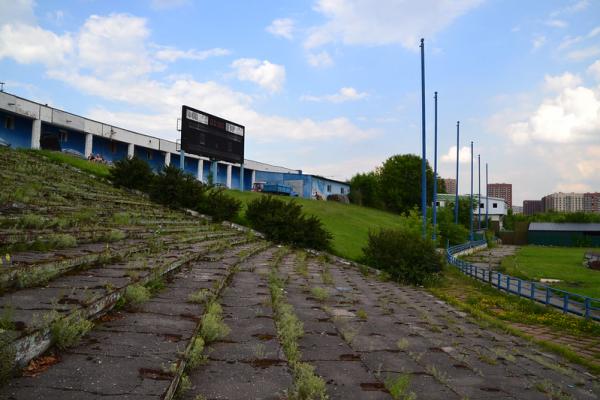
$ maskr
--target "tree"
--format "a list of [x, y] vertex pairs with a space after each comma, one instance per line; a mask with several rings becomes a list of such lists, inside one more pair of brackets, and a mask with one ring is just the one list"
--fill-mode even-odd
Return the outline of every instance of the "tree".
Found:
[[[386, 160], [380, 170], [380, 192], [383, 203], [388, 210], [393, 212], [404, 213], [415, 207], [419, 207], [421, 203], [421, 157], [410, 154], [403, 155], [395, 155]], [[431, 204], [433, 187], [433, 171], [427, 162], [426, 168], [427, 188], [427, 204]]]
[[[470, 229], [470, 212], [469, 205], [470, 203], [473, 210], [473, 215], [475, 215], [476, 210], [476, 203], [477, 201], [474, 195], [473, 203], [471, 203], [469, 198], [459, 197], [459, 221], [458, 219], [459, 224], [469, 229]], [[455, 201], [447, 202], [447, 203], [445, 208], [451, 210], [452, 215], [452, 219], [454, 222], [454, 209]]]
[[363, 174], [360, 173], [352, 177], [350, 181], [350, 193], [349, 198], [352, 203], [368, 207], [379, 208], [383, 208], [383, 204], [380, 195], [380, 190], [379, 177], [376, 171]]

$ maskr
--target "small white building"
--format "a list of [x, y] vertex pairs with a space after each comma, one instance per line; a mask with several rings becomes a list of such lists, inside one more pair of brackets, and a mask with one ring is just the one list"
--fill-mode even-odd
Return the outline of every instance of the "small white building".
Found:
[[[496, 221], [501, 222], [502, 218], [508, 214], [508, 206], [505, 200], [499, 197], [487, 197], [482, 195], [479, 200], [479, 207], [481, 211], [481, 219], [485, 221], [486, 205], [488, 208], [488, 217], [490, 221]], [[437, 205], [439, 207], [444, 207], [448, 204], [454, 204], [455, 200], [455, 194], [438, 194]], [[479, 211], [476, 206], [473, 211], [474, 218], [476, 221], [479, 215]], [[477, 203], [479, 195], [474, 194], [473, 200], [476, 205]], [[469, 199], [471, 195], [459, 195], [461, 199]]]

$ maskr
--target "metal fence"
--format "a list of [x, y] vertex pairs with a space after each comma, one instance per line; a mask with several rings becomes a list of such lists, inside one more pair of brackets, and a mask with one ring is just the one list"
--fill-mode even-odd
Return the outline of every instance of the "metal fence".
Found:
[[456, 266], [465, 274], [481, 281], [486, 282], [500, 290], [513, 294], [550, 306], [560, 309], [565, 313], [570, 313], [594, 320], [600, 321], [600, 299], [593, 298], [569, 292], [536, 282], [521, 279], [482, 267], [479, 267], [456, 257], [456, 255], [477, 247], [487, 246], [486, 241], [480, 240], [449, 247], [447, 250], [447, 259], [450, 264]]

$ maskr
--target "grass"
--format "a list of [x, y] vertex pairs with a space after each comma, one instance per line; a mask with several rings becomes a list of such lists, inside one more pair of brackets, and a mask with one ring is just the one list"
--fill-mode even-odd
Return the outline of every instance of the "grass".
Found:
[[550, 286], [587, 296], [600, 299], [600, 272], [588, 268], [583, 265], [584, 253], [591, 249], [580, 248], [562, 247], [524, 246], [514, 256], [503, 259], [502, 266], [507, 274], [525, 279], [537, 281], [542, 278], [558, 279], [563, 282], [550, 284]]
[[[335, 254], [353, 260], [359, 260], [362, 255], [362, 249], [367, 243], [369, 230], [375, 230], [381, 228], [394, 228], [403, 225], [403, 218], [399, 215], [365, 207], [358, 206], [351, 204], [343, 204], [336, 202], [329, 202], [298, 198], [292, 199], [303, 206], [304, 212], [318, 217], [322, 222], [324, 226], [333, 236], [332, 249]], [[242, 201], [242, 222], [244, 222], [243, 214], [245, 209], [245, 204], [263, 195], [255, 192], [242, 192], [229, 189], [228, 194]]]
[[90, 331], [93, 327], [93, 323], [85, 318], [81, 313], [76, 312], [65, 317], [53, 318], [58, 313], [54, 312], [49, 318], [54, 319], [50, 326], [52, 337], [56, 345], [59, 349], [64, 349], [76, 345], [82, 337]]
[[562, 313], [555, 310], [522, 298], [505, 294], [485, 284], [465, 276], [454, 268], [447, 268], [444, 272], [443, 279], [438, 282], [436, 286], [427, 288], [437, 297], [469, 313], [483, 326], [487, 328], [494, 328], [529, 340], [548, 350], [558, 353], [570, 361], [585, 366], [593, 373], [600, 374], [600, 364], [582, 356], [569, 347], [557, 343], [537, 339], [512, 326], [512, 322], [533, 326], [545, 326], [555, 333], [572, 335], [576, 337], [596, 339], [600, 336], [600, 324], [578, 317]]
[[41, 154], [51, 161], [62, 164], [67, 164], [80, 170], [102, 178], [108, 178], [110, 169], [107, 165], [93, 162], [63, 153], [55, 151], [45, 150], [23, 150], [27, 152]]
[[138, 284], [134, 284], [128, 286], [125, 291], [124, 298], [127, 305], [134, 309], [138, 308], [144, 303], [150, 299], [151, 295], [150, 290], [146, 287], [142, 285]]
[[410, 374], [400, 374], [395, 377], [388, 377], [385, 381], [385, 386], [394, 400], [413, 400], [417, 398], [416, 393], [409, 391], [410, 379]]
[[203, 339], [205, 343], [211, 343], [217, 340], [219, 340], [227, 336], [230, 331], [229, 327], [223, 322], [221, 306], [217, 302], [213, 302], [208, 305], [207, 310], [202, 319], [202, 323], [200, 331], [200, 335]]
[[318, 300], [319, 302], [323, 302], [326, 301], [329, 296], [329, 292], [325, 289], [321, 287], [312, 287], [311, 292], [312, 296]]

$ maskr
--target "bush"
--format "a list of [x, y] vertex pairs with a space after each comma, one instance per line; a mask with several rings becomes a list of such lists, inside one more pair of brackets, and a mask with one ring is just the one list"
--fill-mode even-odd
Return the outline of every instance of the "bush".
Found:
[[367, 247], [363, 248], [365, 263], [388, 273], [395, 279], [402, 282], [412, 284], [424, 284], [432, 275], [441, 271], [443, 266], [443, 256], [436, 251], [434, 243], [428, 239], [424, 239], [419, 235], [403, 229], [383, 229], [378, 232], [370, 232]]
[[314, 216], [307, 216], [302, 213], [302, 206], [292, 201], [285, 201], [277, 199], [271, 196], [265, 196], [249, 202], [246, 212], [246, 217], [252, 227], [261, 232], [270, 240], [283, 243], [289, 243], [296, 246], [313, 248], [319, 250], [330, 248], [331, 234], [324, 229], [320, 220]]
[[76, 312], [65, 317], [56, 318], [50, 325], [50, 330], [53, 338], [58, 348], [63, 349], [76, 345], [82, 337], [90, 331], [93, 327], [93, 323], [89, 321], [79, 312]]
[[177, 167], [171, 165], [163, 168], [159, 174], [154, 178], [153, 183], [149, 189], [150, 198], [154, 201], [172, 208], [183, 208], [196, 209], [206, 193], [206, 187], [192, 175], [184, 172]]
[[327, 201], [332, 201], [348, 204], [349, 202], [348, 196], [340, 194], [332, 194], [327, 196]]
[[115, 162], [109, 173], [109, 178], [115, 187], [121, 187], [139, 190], [146, 192], [148, 191], [152, 183], [154, 177], [154, 173], [148, 163], [136, 157], [126, 158]]
[[197, 205], [197, 210], [202, 213], [212, 215], [213, 221], [218, 222], [226, 220], [232, 221], [237, 215], [241, 207], [241, 202], [225, 193], [225, 189], [219, 188], [213, 188], [207, 192], [207, 193]]

